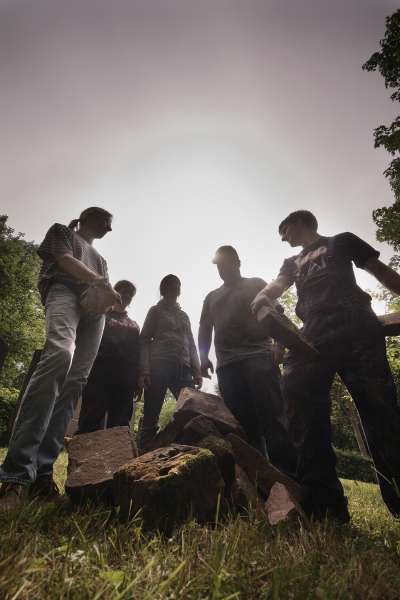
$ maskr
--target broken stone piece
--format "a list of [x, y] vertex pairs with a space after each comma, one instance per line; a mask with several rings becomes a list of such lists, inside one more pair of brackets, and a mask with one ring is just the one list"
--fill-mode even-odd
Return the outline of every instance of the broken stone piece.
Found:
[[100, 499], [107, 502], [112, 502], [113, 483], [113, 475], [121, 466], [134, 458], [138, 455], [135, 440], [129, 427], [123, 426], [77, 435], [67, 440], [68, 465], [65, 489], [68, 496], [76, 503], [88, 500], [96, 500]]
[[288, 519], [289, 515], [293, 515], [296, 511], [296, 507], [291, 498], [287, 489], [283, 484], [276, 482], [272, 487], [268, 498], [265, 507], [270, 525], [274, 525], [284, 520]]

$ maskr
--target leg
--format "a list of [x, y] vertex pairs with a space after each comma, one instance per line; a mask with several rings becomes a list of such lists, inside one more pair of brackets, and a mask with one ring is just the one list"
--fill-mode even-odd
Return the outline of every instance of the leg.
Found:
[[263, 435], [263, 430], [255, 412], [250, 399], [251, 393], [247, 384], [242, 362], [241, 362], [219, 368], [217, 372], [219, 388], [224, 402], [243, 428], [247, 436], [249, 443], [265, 455], [265, 439]]
[[122, 426], [129, 426], [132, 418], [134, 402], [134, 391], [131, 386], [125, 386], [116, 384], [113, 390], [113, 394], [109, 399], [107, 408], [108, 412], [107, 428]]
[[321, 361], [305, 362], [297, 361], [289, 356], [283, 373], [282, 386], [284, 401], [287, 413], [289, 438], [295, 449], [297, 456], [296, 477], [303, 487], [304, 495], [304, 510], [317, 518], [322, 518], [328, 513], [347, 520], [347, 511], [343, 488], [336, 473], [336, 457], [331, 444], [331, 434], [330, 413], [331, 403], [329, 394], [335, 371], [329, 364], [325, 364]]
[[50, 421], [56, 399], [65, 381], [71, 365], [77, 329], [80, 317], [80, 313], [75, 294], [64, 286], [54, 284], [50, 289], [46, 303], [46, 342], [42, 356], [28, 385], [22, 400], [13, 435], [10, 441], [7, 455], [0, 471], [0, 480], [27, 484], [35, 481], [37, 468], [37, 457], [40, 445], [44, 437]]
[[152, 439], [156, 435], [158, 427], [158, 421], [162, 406], [168, 386], [168, 381], [170, 377], [169, 372], [169, 366], [157, 363], [152, 365], [151, 374], [151, 385], [145, 390], [144, 395], [143, 420], [139, 435], [139, 446], [143, 449]]
[[106, 370], [106, 366], [103, 361], [96, 360], [91, 371], [86, 385], [82, 393], [82, 404], [79, 416], [79, 422], [77, 434], [92, 432], [104, 428], [106, 415], [108, 406], [108, 398], [113, 385], [110, 381], [110, 376]]
[[279, 469], [288, 474], [294, 474], [296, 467], [295, 451], [289, 439], [285, 424], [283, 400], [280, 385], [280, 374], [278, 368], [263, 357], [256, 357], [242, 362], [250, 395], [249, 399], [257, 416], [257, 421], [261, 423], [266, 442], [267, 452], [272, 463]]
[[40, 446], [37, 461], [38, 476], [48, 476], [52, 473], [53, 465], [64, 444], [64, 436], [72, 416], [75, 405], [81, 395], [96, 356], [100, 343], [104, 326], [104, 315], [97, 316], [86, 316], [81, 319], [77, 330], [76, 347], [71, 367], [59, 397], [56, 402], [45, 436]]
[[177, 372], [173, 379], [168, 386], [171, 392], [174, 396], [176, 400], [178, 399], [180, 392], [183, 388], [187, 387], [194, 388], [192, 372], [190, 368], [186, 366], [181, 367], [177, 367]]
[[384, 501], [392, 514], [400, 517], [400, 410], [398, 405], [395, 384], [387, 361], [385, 343], [383, 338], [377, 339], [373, 338], [367, 342], [354, 343], [352, 355], [339, 372], [343, 380], [353, 398], [359, 413], [369, 449], [375, 466], [378, 481]]

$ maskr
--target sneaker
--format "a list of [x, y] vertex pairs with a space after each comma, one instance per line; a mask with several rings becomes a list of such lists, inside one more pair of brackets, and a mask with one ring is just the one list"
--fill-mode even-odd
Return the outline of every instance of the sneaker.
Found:
[[35, 498], [39, 498], [50, 502], [59, 500], [61, 495], [60, 491], [57, 485], [54, 480], [52, 475], [38, 477], [34, 483], [30, 486], [29, 493], [31, 497]]
[[26, 485], [18, 484], [9, 482], [5, 482], [1, 484], [0, 493], [0, 511], [9, 511], [19, 507], [23, 503], [27, 496], [27, 491], [28, 489]]

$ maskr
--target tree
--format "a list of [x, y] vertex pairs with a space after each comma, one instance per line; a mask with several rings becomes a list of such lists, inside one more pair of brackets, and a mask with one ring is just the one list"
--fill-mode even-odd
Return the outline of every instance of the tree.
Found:
[[40, 264], [35, 245], [31, 242], [26, 242], [21, 233], [16, 234], [13, 229], [7, 226], [7, 216], [0, 216], [0, 338], [8, 345], [8, 352], [3, 369], [0, 375], [0, 387], [11, 388], [19, 387], [23, 375], [27, 370], [32, 356], [33, 350], [42, 346], [44, 338], [44, 323], [43, 312], [37, 288], [37, 281]]
[[[392, 245], [396, 253], [400, 254], [400, 117], [397, 117], [389, 126], [381, 125], [374, 130], [375, 148], [383, 147], [394, 157], [384, 174], [388, 178], [395, 197], [395, 202], [390, 206], [377, 209], [373, 212], [373, 218], [378, 228], [377, 237], [378, 241], [385, 241]], [[380, 42], [380, 51], [373, 53], [367, 62], [363, 65], [363, 69], [370, 71], [379, 71], [385, 81], [385, 86], [395, 91], [390, 96], [392, 101], [400, 102], [400, 9], [386, 19], [386, 30], [384, 38]], [[400, 256], [396, 255], [391, 262], [395, 266], [400, 265]]]

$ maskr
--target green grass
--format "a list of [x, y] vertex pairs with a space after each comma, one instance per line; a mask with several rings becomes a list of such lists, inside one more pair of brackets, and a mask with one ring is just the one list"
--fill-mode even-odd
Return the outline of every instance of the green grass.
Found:
[[[0, 598], [5, 600], [90, 599], [213, 599], [269, 599], [274, 600], [305, 599], [329, 600], [333, 599], [388, 600], [400, 599], [400, 524], [390, 517], [381, 500], [377, 487], [371, 484], [344, 481], [352, 515], [352, 526], [336, 527], [330, 523], [315, 524], [307, 531], [291, 524], [270, 528], [261, 515], [253, 511], [246, 517], [235, 517], [215, 527], [203, 527], [192, 521], [177, 530], [171, 539], [142, 533], [140, 518], [125, 525], [121, 524], [106, 510], [100, 508], [73, 512], [65, 505], [30, 503], [16, 514], [8, 516], [0, 515]], [[62, 454], [57, 464], [56, 474], [59, 483], [64, 484], [66, 459]]]

